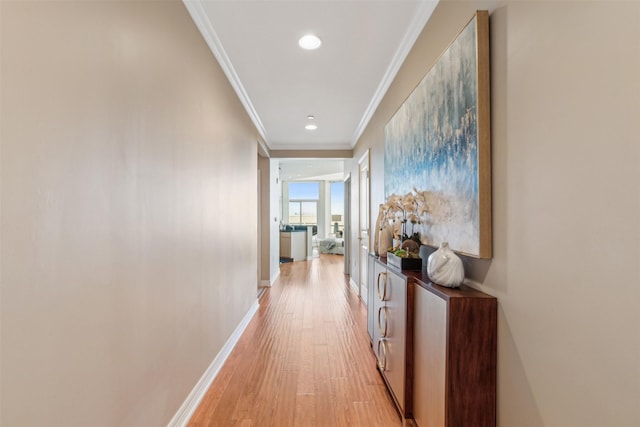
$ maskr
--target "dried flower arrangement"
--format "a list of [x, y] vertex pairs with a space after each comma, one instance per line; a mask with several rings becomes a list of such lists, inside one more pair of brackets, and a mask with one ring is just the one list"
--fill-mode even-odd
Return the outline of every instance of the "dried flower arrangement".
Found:
[[[395, 244], [390, 248], [378, 248], [379, 253], [386, 250], [400, 257], [418, 258], [419, 247], [421, 243], [420, 238], [420, 234], [417, 230], [418, 226], [424, 222], [429, 212], [426, 201], [427, 196], [426, 192], [421, 192], [414, 188], [413, 191], [408, 193], [403, 196], [393, 194], [389, 196], [385, 204], [381, 205], [378, 220], [380, 232], [388, 227], [391, 227]], [[409, 231], [409, 224], [411, 227]]]

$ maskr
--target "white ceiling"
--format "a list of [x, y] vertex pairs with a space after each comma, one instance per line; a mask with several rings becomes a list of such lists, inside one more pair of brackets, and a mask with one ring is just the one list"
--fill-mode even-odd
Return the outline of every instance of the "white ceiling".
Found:
[[[274, 150], [305, 149], [351, 149], [356, 143], [411, 47], [437, 4], [437, 0], [349, 0], [345, 1], [331, 0], [184, 0], [186, 6], [209, 46], [221, 65], [269, 149]], [[323, 45], [315, 51], [304, 51], [296, 44], [300, 37], [310, 31], [322, 39]], [[308, 115], [314, 115], [318, 129], [314, 131], [305, 130]]]
[[340, 159], [279, 159], [279, 176], [281, 181], [342, 181], [344, 177], [344, 160]]

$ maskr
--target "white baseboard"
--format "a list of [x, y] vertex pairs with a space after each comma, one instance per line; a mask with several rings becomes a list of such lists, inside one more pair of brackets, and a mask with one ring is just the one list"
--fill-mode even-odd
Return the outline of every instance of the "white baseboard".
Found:
[[258, 300], [256, 300], [233, 333], [187, 397], [177, 412], [168, 424], [168, 427], [182, 427], [186, 426], [213, 381], [214, 380], [251, 320], [257, 311], [259, 306]]
[[270, 286], [272, 286], [275, 282], [279, 276], [280, 275], [280, 271], [279, 267], [272, 278], [271, 276], [270, 282]]
[[275, 282], [279, 276], [280, 274], [280, 270], [278, 269], [275, 273], [270, 279], [260, 280], [259, 286], [262, 288], [268, 287], [272, 287]]
[[359, 292], [358, 285], [351, 277], [349, 281], [349, 282], [355, 293], [359, 295]]

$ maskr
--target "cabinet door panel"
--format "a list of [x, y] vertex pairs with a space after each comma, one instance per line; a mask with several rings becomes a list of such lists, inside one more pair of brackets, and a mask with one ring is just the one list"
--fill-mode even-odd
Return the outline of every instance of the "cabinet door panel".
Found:
[[420, 427], [441, 427], [445, 425], [445, 391], [447, 316], [446, 301], [419, 286], [416, 286], [414, 298], [415, 303], [414, 322], [414, 387], [413, 392], [414, 402], [413, 413], [416, 424]]
[[374, 261], [373, 282], [373, 287], [372, 324], [372, 347], [378, 361], [379, 366], [382, 356], [379, 350], [383, 347], [378, 345], [379, 340], [382, 339], [377, 322], [377, 316], [379, 311], [386, 303], [380, 299], [379, 294], [382, 295], [386, 286], [388, 286], [387, 279], [386, 267]]
[[292, 232], [290, 242], [291, 247], [290, 252], [292, 258], [296, 261], [301, 261], [306, 259], [307, 255], [307, 251], [306, 232]]
[[378, 297], [375, 295], [376, 275], [374, 274], [375, 266], [375, 259], [373, 256], [369, 256], [368, 265], [368, 279], [367, 302], [367, 329], [371, 340], [373, 345], [377, 344], [373, 340], [374, 335], [373, 330], [375, 325], [374, 322], [375, 315], [374, 306], [374, 299]]
[[390, 387], [400, 406], [402, 411], [404, 411], [405, 390], [406, 342], [406, 305], [407, 285], [406, 278], [388, 270], [388, 299], [386, 303], [387, 309], [387, 318], [388, 324], [387, 328], [388, 344], [387, 367], [385, 374]]
[[291, 240], [290, 233], [282, 233], [281, 231], [280, 236], [280, 256], [288, 258], [292, 257], [291, 256]]

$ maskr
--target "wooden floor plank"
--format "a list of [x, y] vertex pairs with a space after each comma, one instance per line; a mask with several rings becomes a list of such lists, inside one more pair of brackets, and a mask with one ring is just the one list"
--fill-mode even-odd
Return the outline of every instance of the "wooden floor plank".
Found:
[[296, 408], [295, 412], [294, 425], [299, 426], [303, 426], [314, 427], [317, 425], [315, 417], [316, 415], [314, 410], [316, 398], [315, 394], [298, 394], [296, 397]]
[[272, 288], [266, 290], [260, 300], [260, 308], [207, 392], [188, 425], [194, 427], [223, 426], [305, 426], [362, 426], [399, 427], [401, 423], [376, 367], [366, 328], [366, 308], [349, 285], [348, 277], [343, 274], [343, 256], [324, 254], [313, 260], [282, 264], [279, 278]]

